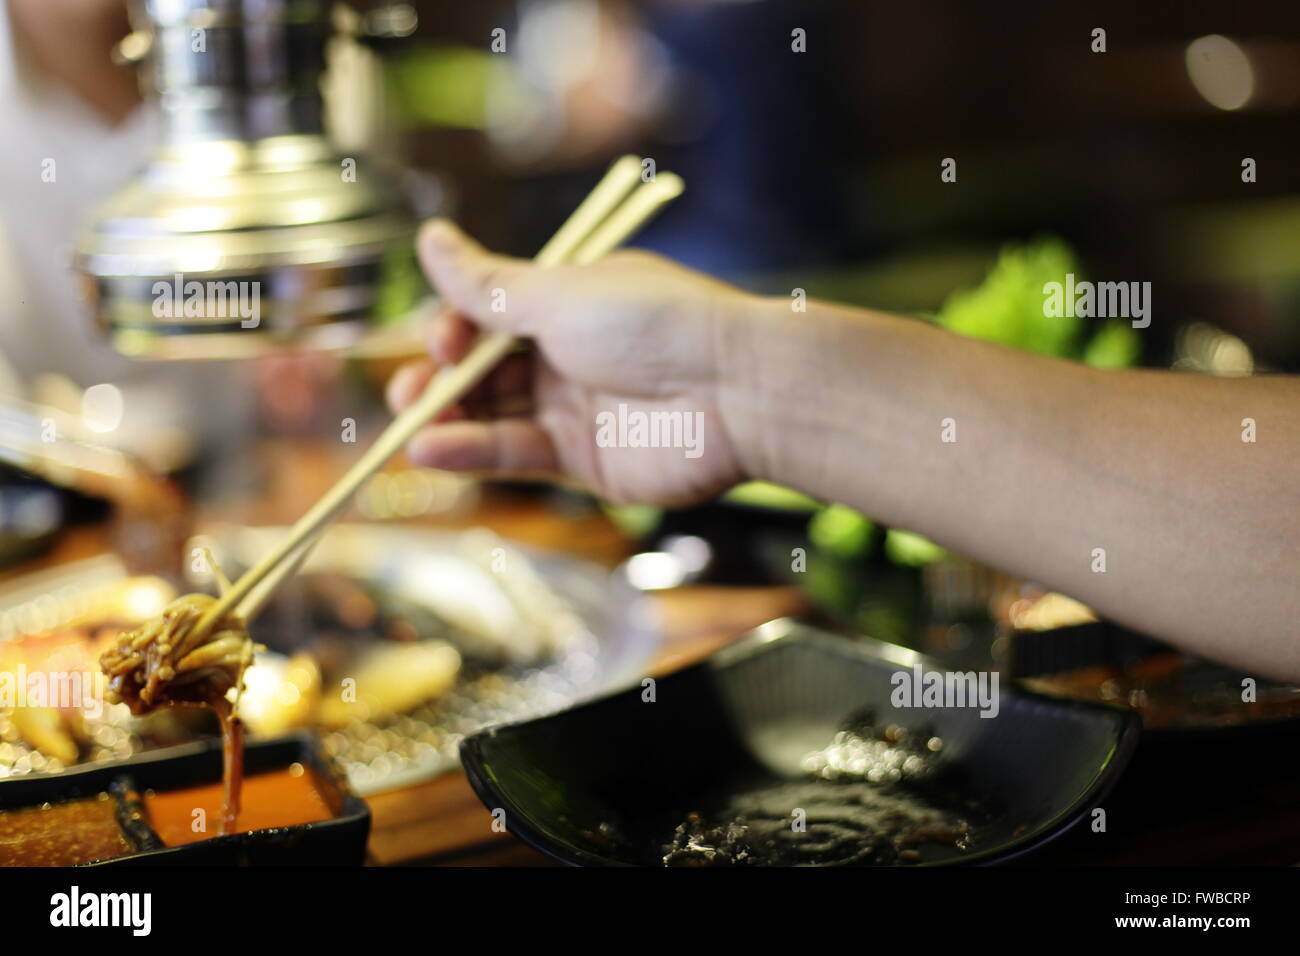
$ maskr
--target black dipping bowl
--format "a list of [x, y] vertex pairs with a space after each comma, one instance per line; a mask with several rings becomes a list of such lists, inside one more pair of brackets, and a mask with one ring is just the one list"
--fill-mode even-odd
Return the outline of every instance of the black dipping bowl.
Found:
[[1041, 846], [1082, 820], [1116, 781], [1135, 749], [1141, 722], [1127, 710], [1045, 697], [1002, 687], [998, 716], [982, 719], [975, 708], [905, 709], [890, 706], [891, 677], [919, 662], [926, 671], [944, 671], [943, 665], [889, 644], [848, 640], [787, 620], [771, 622], [709, 660], [656, 681], [654, 702], [644, 702], [642, 686], [547, 717], [486, 729], [462, 742], [462, 760], [472, 786], [489, 810], [503, 810], [506, 829], [547, 856], [571, 865], [659, 865], [674, 828], [690, 811], [759, 782], [806, 778], [801, 757], [826, 746], [854, 717], [868, 710], [879, 722], [941, 737], [945, 779], [958, 779], [964, 795], [989, 809], [975, 828], [971, 848], [926, 847], [921, 864], [1000, 863]]
[[[318, 822], [218, 836], [181, 846], [164, 848], [146, 825], [128, 828], [127, 839], [143, 849], [128, 855], [85, 865], [94, 866], [133, 865], [359, 865], [364, 862], [371, 817], [367, 803], [351, 793], [323, 757], [314, 736], [304, 733], [245, 744], [244, 769], [246, 776], [285, 768], [296, 762], [312, 769], [323, 784], [337, 792], [337, 813], [333, 818]], [[145, 752], [127, 759], [100, 763], [52, 774], [23, 776], [0, 781], [0, 811], [88, 796], [112, 790], [114, 782], [129, 779], [137, 790], [163, 791], [217, 783], [222, 778], [222, 756], [220, 740], [211, 740]]]

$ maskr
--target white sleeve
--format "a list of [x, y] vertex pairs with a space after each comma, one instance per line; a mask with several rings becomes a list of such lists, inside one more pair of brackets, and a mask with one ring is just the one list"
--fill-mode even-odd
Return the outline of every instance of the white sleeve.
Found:
[[8, 5], [0, 2], [0, 130], [6, 135], [0, 153], [0, 352], [25, 380], [45, 371], [59, 372], [84, 385], [129, 373], [124, 364], [92, 330], [71, 269], [71, 254], [75, 241], [96, 206], [143, 164], [154, 143], [155, 116], [152, 109], [141, 109], [116, 127], [56, 81], [45, 81], [24, 60], [15, 43]]

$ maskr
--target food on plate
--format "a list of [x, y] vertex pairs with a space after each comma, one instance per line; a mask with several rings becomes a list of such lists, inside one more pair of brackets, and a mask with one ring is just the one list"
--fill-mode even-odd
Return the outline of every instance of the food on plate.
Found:
[[27, 705], [15, 708], [10, 718], [16, 730], [25, 741], [45, 755], [54, 758], [64, 767], [76, 763], [80, 752], [78, 738], [74, 733], [70, 715], [66, 720], [59, 708]]
[[288, 658], [276, 654], [261, 655], [245, 673], [244, 689], [239, 702], [239, 716], [247, 728], [259, 736], [273, 737], [310, 724], [315, 720], [321, 697], [322, 677], [319, 665], [310, 653], [298, 652]]
[[[459, 736], [487, 723], [516, 719], [572, 701], [590, 676], [599, 644], [584, 615], [604, 599], [592, 585], [602, 580], [599, 570], [572, 569], [563, 561], [552, 565], [486, 531], [466, 531], [427, 540], [420, 534], [366, 526], [332, 528], [304, 571], [279, 591], [249, 624], [250, 642], [270, 648], [255, 654], [236, 697], [232, 678], [242, 659], [208, 661], [200, 672], [163, 680], [180, 662], [159, 656], [163, 611], [195, 617], [187, 600], [211, 607], [208, 596], [175, 602], [178, 592], [159, 578], [117, 578], [96, 588], [47, 629], [0, 641], [0, 778], [59, 771], [89, 762], [125, 759], [139, 752], [192, 741], [218, 731], [219, 718], [209, 706], [170, 706], [225, 686], [243, 732], [270, 738], [300, 728], [326, 729], [327, 751], [357, 786], [372, 787], [396, 773], [436, 773], [455, 765]], [[21, 670], [82, 674], [94, 692], [92, 704], [16, 713], [6, 707], [2, 672]], [[195, 539], [192, 546], [224, 550], [235, 563], [262, 551], [281, 529], [241, 529], [222, 538]], [[57, 594], [42, 581], [18, 579], [21, 596]], [[127, 669], [112, 690], [98, 660], [107, 653], [111, 666]], [[202, 655], [231, 650], [214, 630]], [[153, 658], [133, 661], [135, 640], [151, 646]], [[125, 647], [118, 641], [129, 627], [135, 631]], [[0, 595], [0, 607], [13, 606], [14, 598]]]
[[242, 771], [242, 725], [236, 710], [245, 669], [251, 664], [256, 649], [242, 620], [231, 613], [208, 627], [201, 626], [203, 616], [217, 599], [203, 594], [188, 594], [172, 602], [160, 616], [135, 629], [124, 632], [99, 661], [109, 680], [107, 694], [109, 702], [126, 704], [134, 715], [146, 714], [165, 706], [185, 705], [210, 707], [220, 719], [223, 739], [224, 795], [220, 826], [223, 833], [233, 829], [239, 812]]
[[445, 693], [454, 683], [461, 667], [461, 656], [454, 647], [443, 641], [432, 640], [408, 644], [378, 645], [359, 661], [353, 675], [342, 679], [341, 684], [321, 696], [320, 722], [327, 727], [339, 727], [353, 720], [373, 720], [402, 712]]

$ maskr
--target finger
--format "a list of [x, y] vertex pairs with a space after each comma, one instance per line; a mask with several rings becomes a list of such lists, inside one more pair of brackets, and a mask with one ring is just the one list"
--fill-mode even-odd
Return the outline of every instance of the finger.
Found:
[[533, 369], [532, 356], [520, 354], [508, 356], [478, 385], [461, 400], [469, 417], [495, 417], [505, 414], [519, 414], [521, 410], [529, 407], [532, 401]]
[[[532, 357], [526, 354], [516, 354], [506, 358], [480, 383], [473, 388], [457, 405], [474, 410], [474, 414], [489, 414], [504, 403], [519, 409], [518, 398], [531, 398], [533, 374]], [[440, 366], [426, 359], [420, 359], [405, 364], [394, 374], [385, 387], [386, 403], [392, 412], [401, 413], [422, 393]]]
[[[394, 413], [401, 413], [419, 396], [438, 369], [437, 365], [427, 360], [417, 360], [403, 366], [390, 380], [386, 388], [386, 402]], [[436, 422], [444, 422], [465, 419], [467, 415], [465, 408], [462, 404], [458, 403], [449, 406], [437, 414], [431, 421]]]
[[417, 434], [408, 446], [408, 456], [413, 464], [450, 470], [515, 474], [555, 473], [558, 463], [555, 448], [548, 435], [533, 419], [503, 419], [489, 422], [457, 422], [427, 427]]
[[470, 320], [461, 313], [452, 308], [443, 308], [437, 313], [428, 328], [426, 339], [430, 353], [441, 362], [451, 364], [458, 362], [467, 354], [477, 335], [477, 330]]
[[538, 273], [537, 268], [526, 261], [489, 253], [447, 220], [433, 220], [421, 228], [417, 241], [417, 249], [422, 265], [435, 287], [447, 303], [476, 322], [490, 328], [524, 335], [530, 332], [531, 298]]
[[531, 395], [518, 395], [513, 397], [495, 399], [475, 405], [463, 406], [463, 418], [484, 421], [508, 418], [531, 417], [536, 413], [537, 406]]
[[388, 406], [395, 413], [399, 413], [409, 406], [424, 389], [438, 368], [435, 363], [426, 359], [418, 359], [403, 365], [390, 379], [385, 388], [385, 395]]

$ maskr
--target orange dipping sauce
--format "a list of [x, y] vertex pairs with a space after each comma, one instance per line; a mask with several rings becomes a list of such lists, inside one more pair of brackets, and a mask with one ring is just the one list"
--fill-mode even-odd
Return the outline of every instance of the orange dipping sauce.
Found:
[[[288, 768], [244, 777], [242, 788], [242, 806], [234, 833], [303, 824], [330, 819], [337, 815], [330, 798], [334, 790], [309, 769], [298, 763]], [[223, 795], [222, 784], [218, 782], [203, 786], [156, 793], [151, 791], [145, 794], [144, 802], [148, 820], [166, 847], [179, 846], [219, 836]]]

